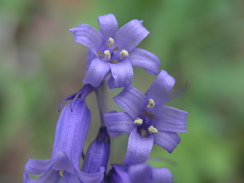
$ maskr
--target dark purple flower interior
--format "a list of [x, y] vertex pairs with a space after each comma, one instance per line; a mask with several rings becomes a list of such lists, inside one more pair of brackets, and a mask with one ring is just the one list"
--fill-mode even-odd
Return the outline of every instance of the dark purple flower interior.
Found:
[[137, 131], [141, 136], [146, 137], [152, 134], [152, 131], [151, 133], [149, 129], [151, 126], [151, 129], [154, 125], [153, 118], [154, 120], [155, 116], [154, 111], [155, 110], [147, 108], [149, 109], [144, 109], [140, 115], [139, 116], [140, 119], [142, 119], [142, 125], [138, 124]]

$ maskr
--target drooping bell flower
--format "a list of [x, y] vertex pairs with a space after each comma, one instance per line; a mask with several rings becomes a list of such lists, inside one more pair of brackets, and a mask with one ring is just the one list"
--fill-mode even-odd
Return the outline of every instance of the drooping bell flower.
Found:
[[111, 89], [116, 88], [128, 86], [132, 83], [133, 77], [133, 71], [132, 66], [143, 67], [149, 74], [157, 74], [160, 61], [158, 57], [150, 52], [143, 49], [135, 48], [150, 32], [142, 25], [142, 21], [136, 20], [132, 20], [119, 29], [117, 21], [113, 14], [106, 14], [108, 15], [99, 16], [98, 21], [100, 28], [100, 32], [94, 28], [86, 24], [82, 24], [77, 27], [73, 28], [69, 30], [74, 34], [74, 41], [81, 44], [86, 45], [89, 49], [88, 64], [87, 68], [88, 68], [86, 75], [83, 82], [87, 84], [90, 84], [94, 87], [98, 87], [107, 75], [111, 76], [110, 77], [108, 84]]
[[166, 71], [161, 71], [155, 80], [145, 94], [142, 93], [133, 87], [131, 86], [127, 87], [118, 95], [113, 100], [125, 111], [124, 113], [116, 112], [112, 112], [105, 114], [105, 120], [108, 126], [108, 130], [115, 133], [130, 133], [129, 137], [126, 155], [124, 162], [127, 164], [133, 164], [146, 162], [154, 144], [156, 144], [162, 147], [171, 153], [180, 142], [180, 136], [176, 133], [186, 132], [186, 126], [187, 112], [171, 107], [165, 105], [175, 81]]
[[96, 181], [98, 182], [102, 182], [106, 169], [110, 153], [110, 138], [108, 133], [106, 127], [101, 127], [98, 134], [96, 138], [90, 145], [85, 156], [85, 159], [84, 159], [81, 171], [88, 174], [95, 173], [99, 174], [100, 172], [100, 180]]
[[[56, 183], [60, 182], [67, 183], [80, 183], [81, 181], [78, 175], [79, 171], [79, 164], [85, 139], [90, 125], [90, 112], [86, 105], [85, 101], [77, 100], [74, 105], [71, 112], [71, 103], [67, 104], [62, 111], [59, 118], [56, 129], [54, 144], [51, 158], [46, 160], [29, 159], [25, 166], [24, 183]], [[33, 180], [29, 178], [28, 174], [41, 175], [39, 178]]]
[[166, 168], [155, 168], [143, 163], [144, 164], [128, 165], [130, 166], [124, 165], [120, 165], [118, 164], [112, 165], [112, 169], [109, 173], [108, 179], [107, 183], [139, 183], [137, 182], [144, 183], [173, 183], [173, 177], [170, 171]]

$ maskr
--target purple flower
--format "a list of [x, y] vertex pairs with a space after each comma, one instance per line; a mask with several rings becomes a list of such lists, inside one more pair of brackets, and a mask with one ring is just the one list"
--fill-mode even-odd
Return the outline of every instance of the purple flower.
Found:
[[[79, 167], [80, 157], [81, 156], [84, 143], [90, 124], [90, 112], [86, 105], [86, 103], [78, 99], [73, 106], [73, 111], [71, 111], [72, 102], [65, 106], [61, 113], [57, 124], [55, 137], [53, 149], [51, 159], [47, 160], [43, 160], [29, 159], [25, 167], [24, 182], [27, 183], [48, 183], [46, 182], [55, 183], [59, 182], [68, 183], [81, 183], [81, 179], [84, 182], [91, 182], [95, 180], [100, 180], [101, 174], [94, 174], [90, 175], [80, 171]], [[29, 178], [28, 174], [41, 175], [40, 177], [34, 180]]]
[[90, 84], [94, 87], [98, 87], [105, 77], [111, 72], [110, 78], [108, 84], [110, 88], [116, 88], [128, 86], [132, 83], [133, 75], [133, 71], [132, 66], [143, 67], [149, 74], [157, 74], [160, 61], [157, 56], [143, 49], [135, 48], [149, 33], [147, 29], [142, 26], [142, 21], [136, 20], [132, 20], [126, 24], [118, 30], [118, 24], [114, 15], [112, 14], [108, 14], [98, 17], [98, 22], [100, 26], [100, 32], [94, 28], [86, 24], [82, 24], [76, 27], [69, 30], [74, 34], [75, 42], [80, 43], [90, 48], [88, 54], [89, 52], [88, 63], [88, 70], [83, 82], [87, 84]]
[[108, 133], [106, 127], [101, 127], [95, 141], [92, 142], [89, 147], [83, 163], [82, 170], [83, 172], [88, 173], [95, 173], [101, 171], [102, 174], [104, 174], [108, 161], [110, 153], [110, 138]]
[[113, 167], [109, 175], [109, 179], [108, 183], [139, 183], [137, 182], [144, 183], [171, 183], [173, 182], [173, 178], [171, 172], [166, 168], [155, 168], [150, 166], [146, 164], [139, 164], [135, 165], [131, 165], [129, 166], [123, 165], [113, 165]]
[[146, 161], [150, 153], [154, 143], [162, 147], [171, 153], [180, 142], [180, 138], [177, 133], [180, 132], [186, 132], [186, 126], [187, 112], [171, 107], [164, 105], [175, 82], [174, 78], [169, 75], [166, 71], [161, 71], [160, 73], [145, 94], [143, 94], [132, 86], [127, 87], [118, 95], [114, 99], [117, 104], [125, 111], [124, 113], [112, 112], [105, 114], [105, 120], [108, 126], [108, 131], [116, 133], [130, 133], [126, 155], [124, 162], [127, 164], [131, 164], [142, 163]]

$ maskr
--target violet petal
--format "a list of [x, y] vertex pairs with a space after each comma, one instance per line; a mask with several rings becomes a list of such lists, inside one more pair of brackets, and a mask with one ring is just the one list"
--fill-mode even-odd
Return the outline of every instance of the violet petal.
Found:
[[103, 167], [101, 167], [98, 172], [94, 173], [86, 173], [79, 171], [77, 171], [79, 177], [83, 182], [88, 183], [98, 183], [102, 182], [104, 176], [105, 168]]
[[52, 167], [55, 161], [53, 160], [41, 160], [33, 159], [29, 159], [26, 164], [25, 167], [25, 172], [28, 172], [29, 174], [38, 175], [42, 174], [48, 170], [48, 169]]
[[118, 164], [114, 164], [113, 166], [112, 164], [112, 168], [109, 173], [109, 179], [108, 183], [130, 183], [128, 171], [128, 167], [125, 165]]
[[106, 40], [110, 38], [108, 37], [113, 37], [116, 32], [117, 32], [118, 28], [118, 24], [116, 19], [114, 15], [112, 14], [106, 14], [108, 15], [99, 16], [98, 18], [98, 22], [100, 27], [100, 31]]
[[110, 132], [123, 133], [129, 133], [134, 129], [135, 125], [133, 122], [133, 119], [126, 113], [122, 113], [116, 112], [118, 113], [106, 113], [104, 116], [105, 121], [106, 121], [108, 129]]
[[128, 170], [130, 177], [131, 183], [137, 183], [135, 182], [146, 183], [151, 183], [152, 181], [152, 170], [150, 166], [146, 164], [136, 164], [138, 165], [133, 165], [129, 167], [129, 172]]
[[178, 134], [174, 133], [167, 132], [163, 132], [159, 131], [158, 133], [154, 134], [154, 143], [160, 146], [166, 150], [170, 153], [173, 152], [173, 151], [178, 144], [179, 144], [181, 140]]
[[130, 53], [129, 58], [129, 59], [132, 65], [134, 66], [143, 68], [144, 70], [150, 74], [158, 74], [158, 68], [160, 65], [160, 60], [157, 56], [150, 52], [146, 50], [138, 48], [136, 48]]
[[165, 168], [152, 168], [152, 175], [153, 179], [152, 183], [173, 183], [173, 177], [169, 169]]
[[124, 161], [125, 164], [135, 164], [142, 163], [146, 162], [152, 149], [153, 145], [154, 138], [153, 135], [150, 135], [146, 137], [142, 137], [137, 131], [137, 128], [135, 128], [130, 134], [128, 142], [127, 150], [126, 155]]
[[93, 52], [93, 53], [97, 55], [97, 50], [98, 52], [100, 47], [103, 43], [103, 37], [101, 33], [97, 30], [91, 26], [90, 25], [82, 24], [77, 27], [71, 28], [70, 30], [74, 35], [74, 42], [76, 42], [84, 45], [91, 49]]
[[114, 101], [126, 112], [135, 120], [148, 103], [148, 101], [147, 97], [135, 88], [131, 86], [124, 88], [123, 91], [116, 96], [114, 97]]
[[126, 24], [118, 30], [118, 31], [115, 35], [115, 40], [120, 47], [121, 48], [126, 50], [129, 52], [137, 46], [149, 33], [149, 31], [143, 26], [141, 21], [137, 20], [132, 20]]
[[173, 87], [175, 83], [175, 79], [166, 72], [167, 71], [162, 70], [154, 81], [149, 88], [145, 94], [149, 99], [153, 99], [156, 105], [157, 104], [164, 104], [167, 100], [169, 96], [170, 92]]
[[58, 171], [54, 170], [51, 170], [44, 173], [44, 174], [36, 179], [33, 179], [29, 178], [28, 174], [26, 172], [24, 175], [24, 183], [45, 183], [43, 182], [57, 183], [60, 178]]
[[97, 58], [93, 59], [83, 81], [86, 84], [90, 84], [94, 87], [98, 87], [101, 83], [107, 74], [109, 72], [110, 68], [109, 64]]
[[162, 105], [164, 106], [157, 106], [155, 109], [156, 113], [154, 121], [155, 121], [155, 128], [159, 129], [158, 130], [170, 132], [175, 132], [182, 133], [187, 131], [186, 128], [187, 124], [186, 122], [188, 113], [184, 111], [168, 106]]
[[131, 64], [128, 59], [124, 59], [124, 60], [115, 64], [109, 64], [111, 69], [111, 73], [112, 75], [110, 79], [109, 80], [108, 85], [110, 89], [124, 87], [131, 85], [133, 78], [133, 69]]

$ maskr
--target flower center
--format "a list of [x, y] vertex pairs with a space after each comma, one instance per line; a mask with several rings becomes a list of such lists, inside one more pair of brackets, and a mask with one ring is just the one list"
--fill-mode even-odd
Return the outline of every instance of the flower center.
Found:
[[158, 133], [158, 131], [153, 125], [153, 119], [155, 118], [155, 114], [153, 113], [153, 109], [155, 106], [154, 100], [152, 99], [147, 100], [149, 101], [148, 106], [147, 104], [147, 109], [144, 109], [137, 119], [134, 122], [134, 124], [138, 125], [137, 128], [138, 133], [143, 137], [146, 137], [152, 134], [157, 133]]
[[107, 61], [111, 63], [117, 63], [123, 60], [124, 58], [129, 56], [129, 54], [127, 50], [123, 49], [120, 51], [118, 50], [120, 50], [119, 46], [117, 46], [115, 45], [115, 41], [114, 39], [110, 37], [105, 45], [105, 48], [102, 49], [105, 51], [98, 51], [97, 53], [99, 56], [101, 60]]

